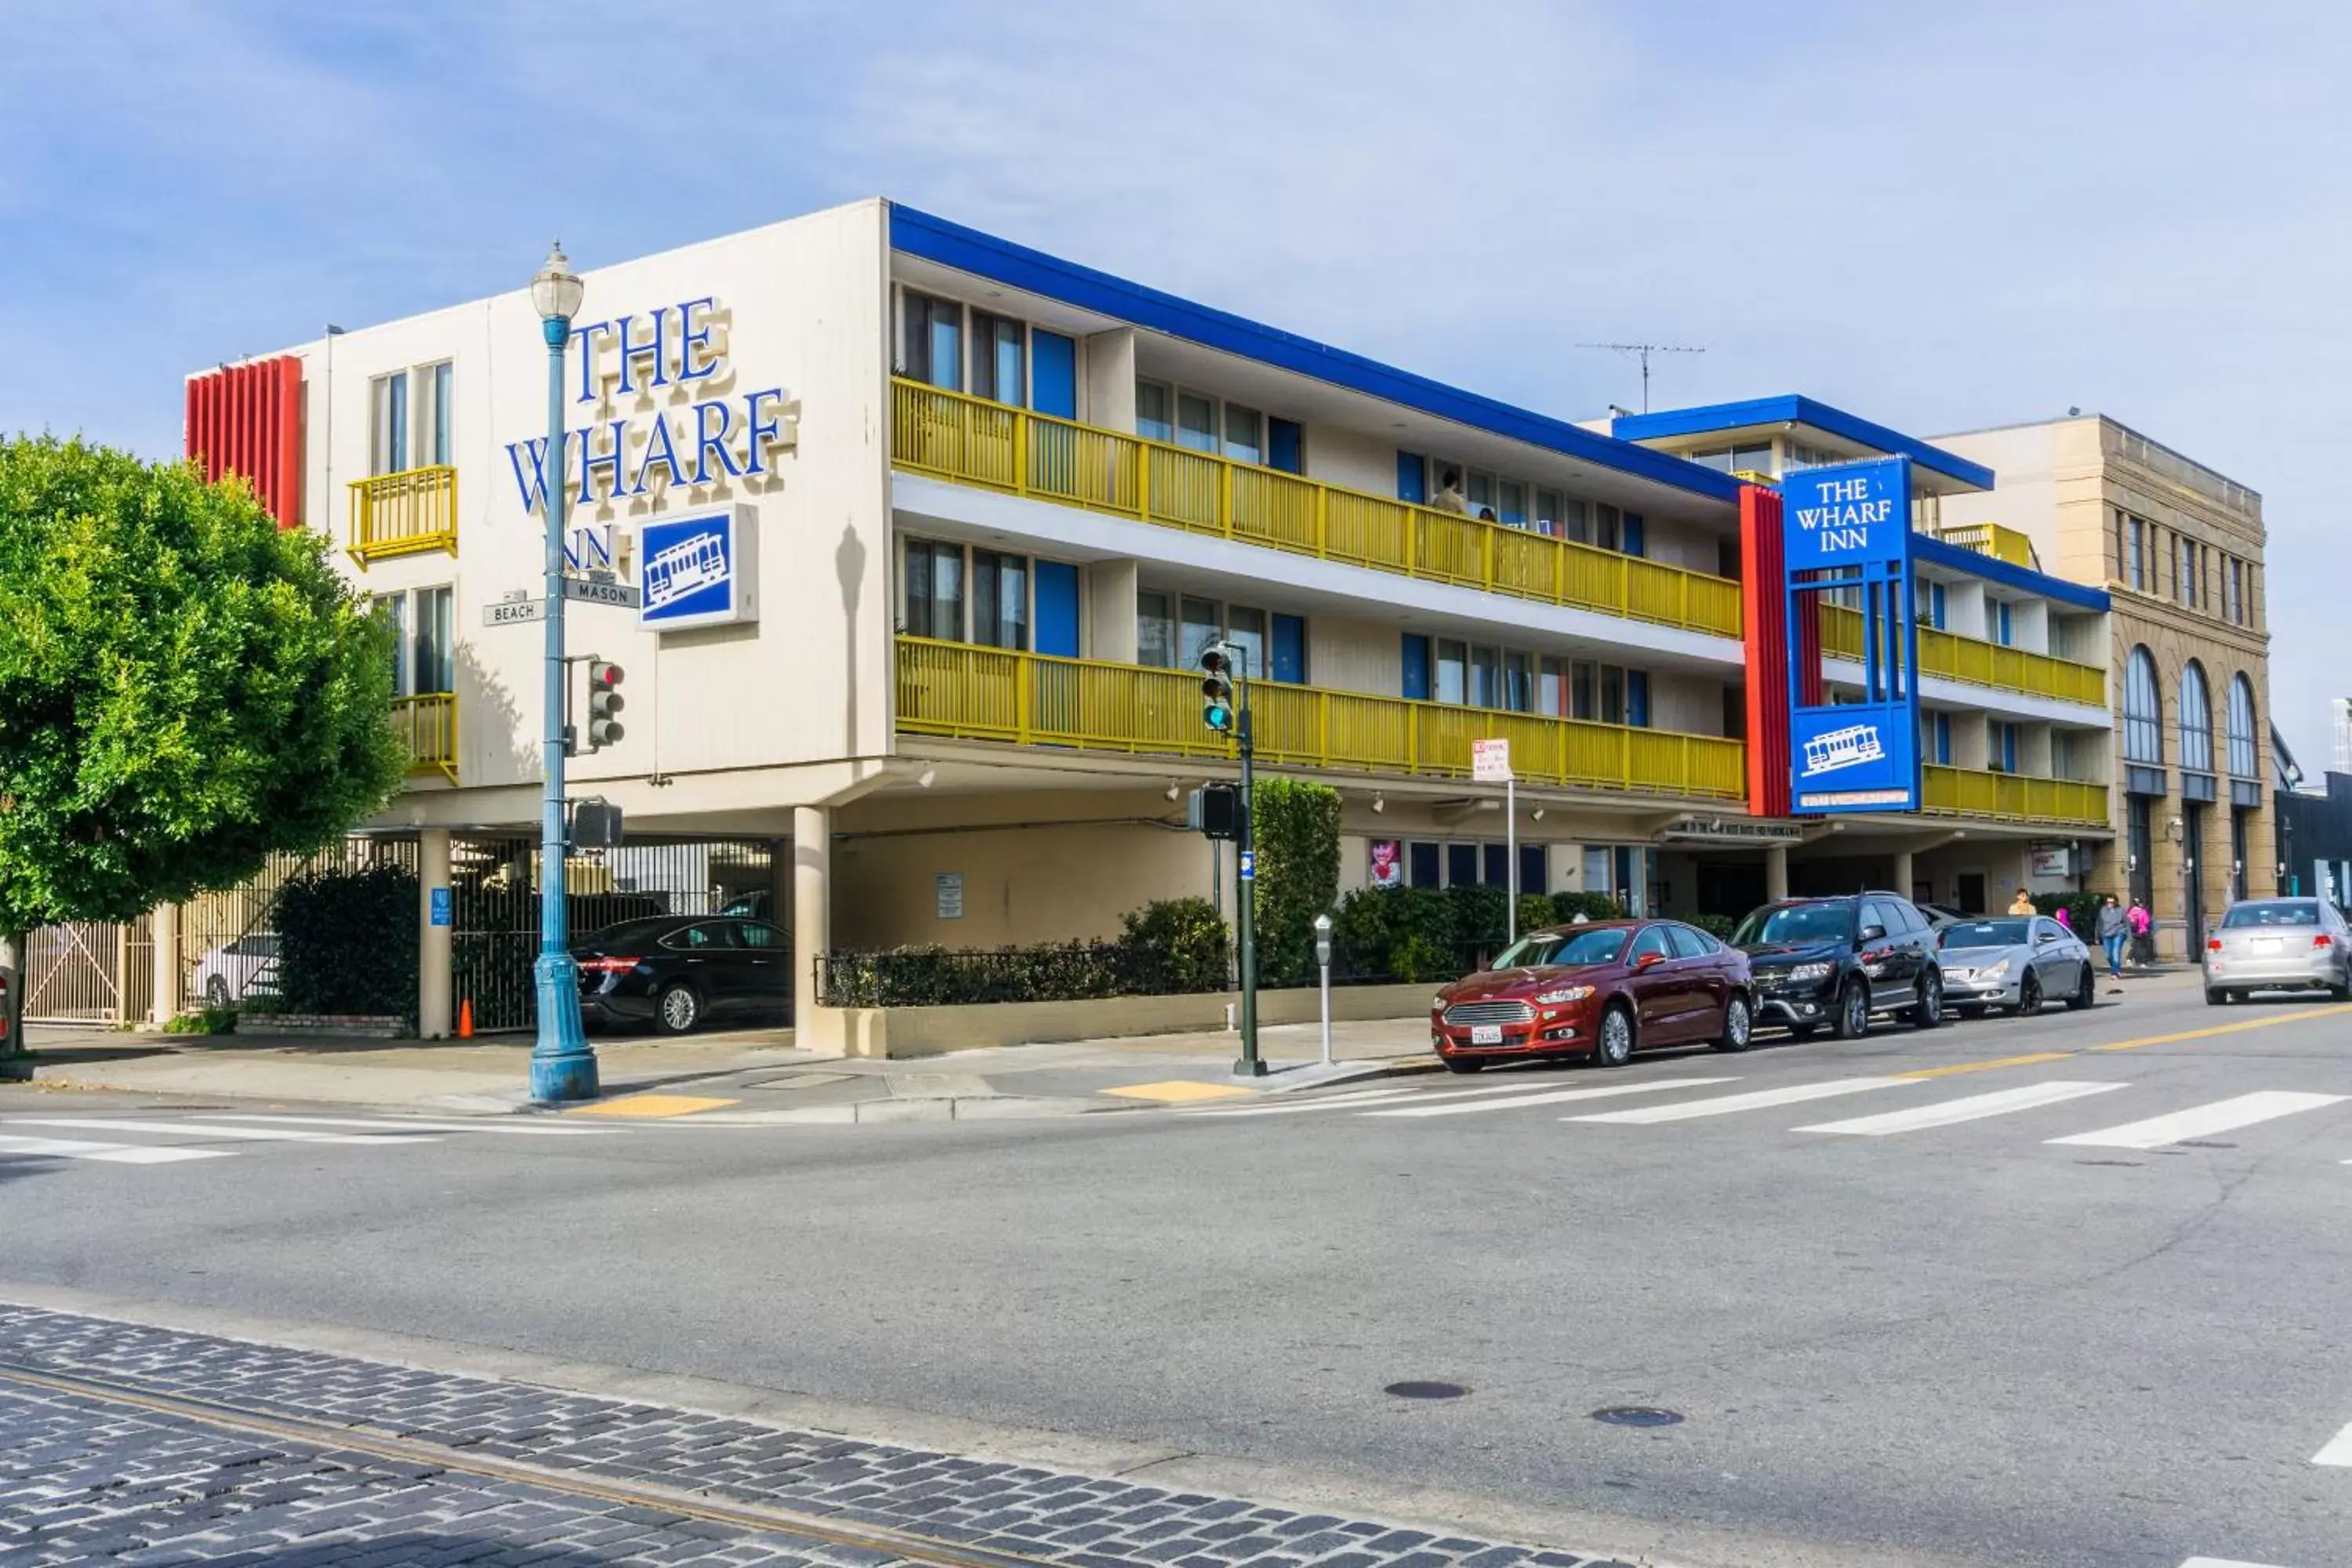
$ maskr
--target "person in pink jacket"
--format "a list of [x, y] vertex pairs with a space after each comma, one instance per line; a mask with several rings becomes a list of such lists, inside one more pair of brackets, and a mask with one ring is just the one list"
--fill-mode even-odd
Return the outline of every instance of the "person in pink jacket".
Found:
[[2127, 911], [2126, 917], [2132, 933], [2135, 962], [2143, 964], [2153, 963], [2152, 944], [2150, 937], [2153, 922], [2151, 915], [2140, 900], [2135, 897]]

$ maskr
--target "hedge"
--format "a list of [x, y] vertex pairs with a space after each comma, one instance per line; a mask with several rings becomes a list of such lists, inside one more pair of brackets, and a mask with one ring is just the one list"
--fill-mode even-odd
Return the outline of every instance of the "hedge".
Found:
[[950, 950], [932, 945], [826, 955], [823, 992], [827, 1005], [864, 1007], [972, 1005], [1001, 1002], [1081, 1000], [1124, 995], [1173, 994], [1221, 991], [1227, 985], [1228, 928], [1205, 899], [1188, 898], [1153, 902], [1122, 917], [1123, 935], [1116, 941], [1074, 942], [979, 950]]

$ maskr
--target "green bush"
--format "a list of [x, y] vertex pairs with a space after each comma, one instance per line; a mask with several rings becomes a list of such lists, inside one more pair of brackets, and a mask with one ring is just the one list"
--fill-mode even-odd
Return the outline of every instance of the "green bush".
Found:
[[1584, 891], [1561, 891], [1550, 895], [1554, 923], [1572, 923], [1579, 914], [1591, 921], [1625, 919], [1625, 911], [1614, 898], [1605, 893]]
[[418, 882], [415, 873], [388, 862], [352, 868], [326, 868], [291, 878], [278, 893], [273, 921], [280, 938], [277, 984], [286, 1012], [300, 1014], [352, 1014], [413, 1017], [418, 971]]
[[233, 1032], [237, 1019], [237, 1010], [233, 1007], [211, 1007], [207, 1006], [173, 1016], [163, 1025], [163, 1030], [165, 1034], [205, 1036], [225, 1035]]
[[1417, 980], [1442, 973], [1448, 979], [1461, 973], [1455, 947], [1455, 906], [1445, 893], [1433, 889], [1356, 889], [1342, 900], [1335, 919], [1335, 971], [1352, 979], [1394, 978]]
[[1509, 904], [1507, 891], [1500, 886], [1480, 885], [1457, 885], [1444, 890], [1454, 914], [1454, 940], [1458, 943], [1499, 943], [1506, 940]]
[[1256, 779], [1254, 791], [1252, 830], [1255, 855], [1255, 938], [1260, 982], [1270, 985], [1305, 983], [1315, 975], [1312, 920], [1331, 908], [1337, 897], [1341, 802], [1337, 791], [1324, 784], [1276, 776]]
[[1731, 917], [1715, 914], [1693, 916], [1688, 922], [1707, 932], [1720, 941], [1728, 941], [1737, 927], [1737, 921]]
[[1390, 952], [1385, 968], [1388, 977], [1403, 982], [1449, 981], [1459, 977], [1461, 966], [1453, 957], [1450, 948], [1442, 947], [1419, 932], [1408, 932]]
[[1518, 897], [1517, 927], [1521, 935], [1556, 924], [1552, 902], [1548, 895], [1523, 891]]
[[1168, 994], [1219, 991], [1227, 987], [1232, 941], [1225, 922], [1210, 900], [1192, 897], [1154, 901], [1122, 916], [1122, 943], [1129, 954], [1129, 980], [1138, 994]]
[[2086, 942], [2095, 943], [2099, 911], [2105, 894], [2094, 891], [2032, 894], [2032, 902], [2041, 913], [2054, 918], [2061, 908], [2065, 909], [2074, 933]]

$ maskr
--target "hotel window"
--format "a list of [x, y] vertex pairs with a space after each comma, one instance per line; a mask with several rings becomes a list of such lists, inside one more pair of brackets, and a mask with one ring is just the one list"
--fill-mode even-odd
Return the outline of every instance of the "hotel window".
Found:
[[2227, 713], [2227, 760], [2231, 776], [2250, 780], [2257, 776], [2257, 749], [2255, 706], [2252, 685], [2243, 673], [2232, 677], [2229, 691]]
[[2221, 582], [2223, 618], [2234, 625], [2244, 625], [2244, 562], [2233, 556], [2225, 556], [2222, 563]]
[[[1579, 660], [1570, 665], [1570, 718], [1615, 725], [1627, 723], [1628, 672], [1618, 667]], [[1647, 674], [1642, 674], [1640, 682], [1646, 710]]]
[[1224, 407], [1224, 455], [1236, 461], [1255, 464], [1263, 463], [1265, 458], [1264, 416], [1259, 411], [1229, 402]]
[[1471, 648], [1470, 662], [1471, 689], [1470, 704], [1475, 707], [1492, 709], [1502, 707], [1499, 651], [1491, 647], [1477, 646]]
[[2136, 646], [2128, 655], [2124, 696], [2124, 755], [2127, 762], [2160, 767], [2165, 760], [2162, 738], [2162, 702], [2160, 686], [2154, 659], [2145, 646]]
[[1436, 657], [1436, 678], [1433, 695], [1437, 701], [1462, 704], [1467, 700], [1468, 684], [1468, 653], [1466, 644], [1454, 639], [1439, 638], [1435, 640]]
[[1164, 384], [1139, 381], [1136, 386], [1137, 434], [1143, 438], [1162, 443], [1173, 443], [1172, 406], [1170, 389]]
[[370, 474], [375, 476], [451, 463], [452, 363], [445, 361], [372, 378], [370, 384]]
[[2013, 635], [2012, 606], [2008, 601], [1997, 601], [1995, 606], [1995, 642], [2003, 647], [2013, 646]]
[[1177, 415], [1177, 444], [1194, 450], [1215, 454], [1220, 446], [1215, 405], [1213, 399], [1192, 393], [1179, 392], [1176, 396]]
[[2178, 604], [2192, 608], [2198, 605], [2196, 543], [2177, 532], [2174, 537], [2173, 568], [2174, 572], [2174, 596]]
[[1989, 724], [1989, 767], [1992, 771], [2014, 774], [2018, 770], [2018, 726], [2013, 722], [1995, 721]]
[[2142, 520], [2120, 513], [2123, 580], [2127, 587], [2143, 592], [2149, 591], [2148, 570], [2148, 525]]
[[972, 344], [971, 391], [978, 396], [1014, 405], [1024, 405], [1027, 400], [1024, 368], [1025, 326], [1023, 322], [974, 310], [972, 317]]
[[396, 697], [446, 693], [455, 689], [454, 589], [445, 584], [383, 595], [376, 601], [394, 630], [394, 685]]
[[1945, 584], [1930, 582], [1922, 585], [1915, 602], [1916, 618], [1922, 624], [1939, 629], [1947, 626], [1947, 593]]
[[1178, 667], [1176, 630], [1171, 609], [1170, 595], [1161, 592], [1138, 591], [1138, 663], [1153, 668], [1174, 668]]
[[972, 554], [972, 641], [977, 645], [1024, 651], [1028, 646], [1028, 561], [1023, 556], [975, 550]]
[[903, 372], [908, 377], [951, 391], [961, 389], [962, 348], [961, 344], [962, 308], [959, 303], [908, 291], [904, 296], [903, 321]]
[[404, 471], [409, 468], [409, 374], [404, 371], [373, 378], [370, 383], [371, 428], [370, 475], [374, 476]]
[[907, 542], [904, 572], [906, 604], [904, 622], [908, 635], [956, 642], [964, 638], [964, 563], [962, 546], [911, 539]]
[[1504, 687], [1502, 706], [1513, 711], [1528, 712], [1535, 710], [1535, 700], [1532, 657], [1525, 652], [1507, 649], [1504, 655]]
[[1952, 761], [1952, 735], [1951, 720], [1949, 712], [1937, 711], [1927, 715], [1929, 731], [1928, 760], [1936, 764], [1949, 766]]
[[2214, 772], [2214, 742], [2210, 687], [2200, 663], [2192, 658], [2184, 667], [2181, 678], [2179, 714], [2180, 766], [2185, 770], [2208, 773]]
[[1181, 600], [1180, 668], [1196, 668], [1203, 652], [1224, 635], [1224, 621], [1218, 602], [1184, 595]]
[[1541, 659], [1538, 677], [1537, 711], [1553, 717], [1567, 717], [1567, 666], [1565, 661], [1551, 657]]

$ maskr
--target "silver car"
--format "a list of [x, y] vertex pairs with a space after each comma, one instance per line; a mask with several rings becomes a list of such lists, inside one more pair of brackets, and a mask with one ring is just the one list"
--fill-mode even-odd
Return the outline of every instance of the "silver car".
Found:
[[2080, 1009], [2093, 1005], [2096, 978], [2088, 948], [2060, 922], [2047, 917], [2021, 915], [1958, 920], [1939, 927], [1938, 935], [1945, 994], [1950, 1006], [1964, 1016], [1974, 1016], [1993, 1005], [2021, 1016], [2037, 1015], [2047, 999], [2063, 999], [2069, 1007]]
[[2208, 940], [2202, 961], [2207, 1003], [2220, 1005], [2263, 989], [2326, 989], [2336, 1001], [2352, 1001], [2352, 933], [2342, 912], [2328, 900], [2304, 898], [2242, 901], [2230, 907]]

